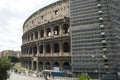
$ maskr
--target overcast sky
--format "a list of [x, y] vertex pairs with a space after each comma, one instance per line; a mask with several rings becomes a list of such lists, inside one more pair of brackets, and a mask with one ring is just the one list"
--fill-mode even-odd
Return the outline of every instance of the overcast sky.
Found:
[[22, 38], [21, 40], [22, 34], [22, 29], [24, 21], [33, 13], [39, 9], [58, 0], [0, 0], [0, 51], [7, 50], [21, 50], [20, 47], [22, 43]]

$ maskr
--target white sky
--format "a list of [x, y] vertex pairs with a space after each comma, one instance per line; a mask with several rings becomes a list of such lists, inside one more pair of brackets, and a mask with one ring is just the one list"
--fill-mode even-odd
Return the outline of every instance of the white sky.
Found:
[[20, 49], [22, 42], [22, 30], [23, 24], [28, 17], [33, 13], [39, 9], [58, 0], [0, 0], [0, 51], [7, 50], [22, 50]]

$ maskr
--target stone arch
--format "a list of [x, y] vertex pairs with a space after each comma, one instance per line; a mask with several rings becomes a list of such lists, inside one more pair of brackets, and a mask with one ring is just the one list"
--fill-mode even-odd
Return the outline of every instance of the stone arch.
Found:
[[37, 54], [37, 46], [34, 46], [33, 50], [34, 56]]
[[25, 54], [25, 47], [23, 50], [23, 54]]
[[47, 28], [46, 31], [48, 37], [51, 36], [51, 28]]
[[38, 31], [36, 31], [35, 34], [35, 39], [38, 39]]
[[24, 47], [23, 52], [25, 55], [26, 53], [26, 49]]
[[47, 53], [51, 53], [51, 48], [50, 44], [46, 44], [45, 48], [46, 52]]
[[32, 47], [30, 47], [30, 54], [32, 54]]
[[63, 24], [62, 28], [63, 30], [63, 34], [69, 33], [69, 24], [65, 23], [67, 24]]
[[54, 62], [53, 67], [59, 67], [60, 66], [58, 62]]
[[54, 29], [54, 35], [59, 35], [59, 26], [55, 26]]
[[39, 63], [39, 70], [42, 71], [43, 69], [43, 62], [41, 60]]
[[45, 65], [45, 69], [50, 70], [51, 69], [50, 64], [50, 62], [46, 62]]
[[54, 53], [59, 53], [60, 48], [59, 50], [59, 44], [58, 43], [54, 43], [53, 47], [54, 45]]
[[33, 40], [33, 32], [31, 35], [31, 40]]
[[40, 44], [39, 49], [40, 54], [43, 54], [43, 45], [41, 45]]
[[28, 34], [28, 42], [30, 40], [30, 36]]
[[37, 68], [37, 62], [35, 60], [33, 63], [33, 70], [36, 70]]
[[70, 44], [68, 42], [64, 42], [63, 45], [63, 52], [70, 52]]
[[27, 68], [27, 61], [24, 61], [25, 66], [23, 67]]
[[29, 61], [26, 61], [26, 68], [29, 69]]
[[66, 70], [71, 70], [71, 68], [69, 62], [64, 62], [63, 64], [63, 68], [61, 69]]
[[27, 54], [29, 54], [29, 48], [27, 48]]
[[43, 38], [44, 36], [44, 30], [42, 30], [44, 29], [40, 30], [40, 38]]
[[32, 69], [32, 63], [33, 62], [29, 61], [29, 69]]
[[25, 54], [27, 54], [27, 48], [25, 48]]

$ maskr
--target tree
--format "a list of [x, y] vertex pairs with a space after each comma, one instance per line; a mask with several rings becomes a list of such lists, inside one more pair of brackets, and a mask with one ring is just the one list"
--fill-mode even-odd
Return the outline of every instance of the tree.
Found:
[[87, 74], [87, 76], [79, 74], [78, 76], [79, 80], [90, 80], [90, 78]]
[[0, 80], [6, 80], [8, 75], [7, 76], [7, 72], [11, 67], [11, 63], [9, 59], [4, 57], [2, 58], [0, 58]]
[[11, 62], [19, 62], [19, 58], [14, 56], [8, 56], [8, 58], [9, 58]]

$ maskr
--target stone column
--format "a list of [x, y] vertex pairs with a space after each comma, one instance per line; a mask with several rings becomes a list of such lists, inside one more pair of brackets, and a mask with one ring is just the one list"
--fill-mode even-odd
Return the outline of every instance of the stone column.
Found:
[[45, 64], [46, 62], [44, 60], [43, 65], [43, 71], [45, 68]]
[[44, 56], [46, 52], [45, 49], [45, 44], [43, 44], [43, 54]]
[[33, 31], [33, 42], [35, 39], [35, 33]]
[[50, 44], [51, 48], [51, 55], [52, 57], [54, 53], [53, 48], [53, 43]]
[[37, 59], [36, 64], [36, 71], [39, 71], [39, 61]]
[[52, 25], [51, 30], [51, 36], [54, 36], [54, 27]]
[[62, 67], [63, 65], [61, 60], [59, 63], [60, 70], [62, 70]]
[[38, 31], [38, 39], [40, 39], [40, 31]]
[[59, 53], [61, 57], [63, 52], [62, 48], [62, 44], [63, 46], [62, 42], [59, 42], [60, 50], [60, 52]]
[[32, 59], [31, 63], [32, 61], [31, 66], [32, 64], [31, 69], [34, 70], [34, 64], [33, 66], [34, 61]]
[[50, 61], [50, 69], [53, 70], [53, 61]]
[[32, 58], [34, 54], [34, 50], [32, 46]]
[[46, 33], [46, 28], [44, 28], [44, 38], [46, 38], [47, 32]]
[[28, 46], [28, 56], [30, 56], [30, 48]]
[[61, 23], [59, 30], [60, 28], [59, 33], [60, 35], [64, 34], [62, 32], [62, 25]]
[[37, 56], [39, 56], [39, 45], [37, 45]]

